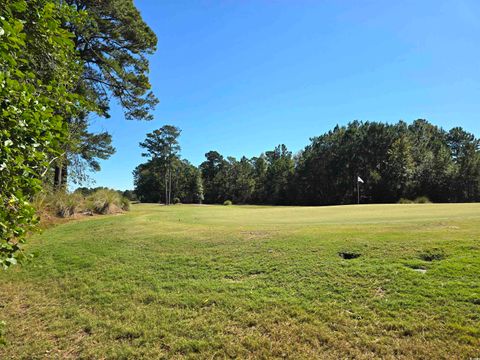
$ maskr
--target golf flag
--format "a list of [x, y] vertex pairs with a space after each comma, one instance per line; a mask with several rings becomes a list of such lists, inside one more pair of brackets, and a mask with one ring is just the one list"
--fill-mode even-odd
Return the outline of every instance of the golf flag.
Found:
[[357, 181], [361, 183], [365, 183], [364, 182], [362, 178], [358, 176], [357, 179], [358, 177]]

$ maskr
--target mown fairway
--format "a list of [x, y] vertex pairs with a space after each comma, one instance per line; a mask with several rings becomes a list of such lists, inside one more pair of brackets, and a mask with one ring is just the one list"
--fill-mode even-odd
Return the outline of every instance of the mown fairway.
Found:
[[[132, 358], [305, 358], [459, 358], [480, 357], [480, 204], [453, 204], [449, 205], [387, 205], [328, 207], [179, 206], [137, 205], [126, 215], [97, 217], [60, 225], [31, 240], [29, 249], [39, 254], [32, 264], [0, 274], [0, 319], [7, 323], [3, 337], [6, 343], [0, 350], [0, 358]], [[348, 260], [339, 257], [338, 252], [360, 253], [360, 257]]]

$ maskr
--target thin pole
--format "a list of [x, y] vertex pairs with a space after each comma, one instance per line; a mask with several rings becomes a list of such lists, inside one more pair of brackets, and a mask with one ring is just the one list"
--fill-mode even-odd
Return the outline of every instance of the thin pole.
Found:
[[169, 172], [169, 205], [171, 205], [171, 196], [172, 180], [172, 172], [170, 167]]
[[357, 204], [361, 203], [360, 202], [360, 198], [359, 187], [359, 181], [358, 176], [356, 180], [357, 180]]
[[168, 199], [168, 191], [167, 178], [168, 180], [167, 175], [167, 169], [165, 172], [165, 182], [164, 180], [165, 184], [165, 205], [168, 205], [167, 201]]

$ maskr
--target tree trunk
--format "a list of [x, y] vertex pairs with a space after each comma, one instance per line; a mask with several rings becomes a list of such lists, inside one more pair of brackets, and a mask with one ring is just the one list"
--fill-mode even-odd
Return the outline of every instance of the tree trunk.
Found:
[[62, 174], [62, 167], [61, 165], [57, 165], [55, 166], [54, 179], [54, 190], [56, 190], [60, 189], [62, 182], [63, 177]]
[[61, 184], [63, 188], [65, 188], [67, 187], [68, 175], [68, 165], [66, 161], [65, 161], [62, 168], [62, 184]]
[[57, 164], [55, 167], [54, 172], [54, 180], [53, 182], [54, 190], [59, 190], [66, 187], [68, 178], [68, 166], [66, 162], [62, 162], [64, 163]]
[[66, 188], [68, 179], [68, 164], [66, 160], [62, 160], [64, 161], [59, 162], [55, 165], [54, 172], [53, 187], [55, 191], [57, 191], [63, 188]]

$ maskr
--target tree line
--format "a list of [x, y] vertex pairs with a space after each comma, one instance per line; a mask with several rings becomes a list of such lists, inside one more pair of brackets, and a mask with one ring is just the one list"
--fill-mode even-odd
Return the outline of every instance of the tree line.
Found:
[[[283, 144], [252, 158], [225, 157], [216, 151], [205, 153], [206, 160], [196, 167], [185, 160], [180, 160], [177, 137], [181, 132], [176, 128], [175, 142], [177, 151], [168, 160], [166, 156], [152, 156], [148, 162], [140, 165], [134, 170], [135, 193], [142, 202], [166, 202], [161, 190], [166, 183], [165, 176], [167, 166], [173, 179], [172, 196], [179, 202], [203, 202], [213, 204], [230, 200], [238, 204], [321, 205], [349, 204], [357, 202], [358, 194], [362, 203], [387, 203], [398, 202], [401, 198], [410, 199], [426, 197], [435, 202], [471, 202], [480, 200], [480, 140], [459, 126], [447, 131], [420, 118], [409, 124], [402, 121], [394, 124], [354, 121], [345, 126], [338, 126], [324, 134], [310, 139], [310, 143], [301, 151], [294, 154]], [[157, 134], [169, 133], [173, 127], [169, 126], [157, 130]], [[359, 176], [363, 180], [363, 184], [357, 184]]]
[[1, 0], [0, 5], [0, 266], [5, 268], [25, 258], [21, 250], [26, 234], [35, 228], [37, 220], [32, 200], [41, 191], [65, 191], [67, 181], [84, 181], [89, 170], [100, 170], [99, 159], [106, 159], [115, 152], [108, 132], [92, 133], [88, 127], [91, 116], [110, 118], [110, 99], [116, 99], [123, 108], [126, 119], [147, 120], [152, 119], [151, 110], [158, 101], [151, 91], [148, 78], [149, 64], [147, 56], [155, 51], [157, 39], [154, 33], [144, 22], [132, 0]]

